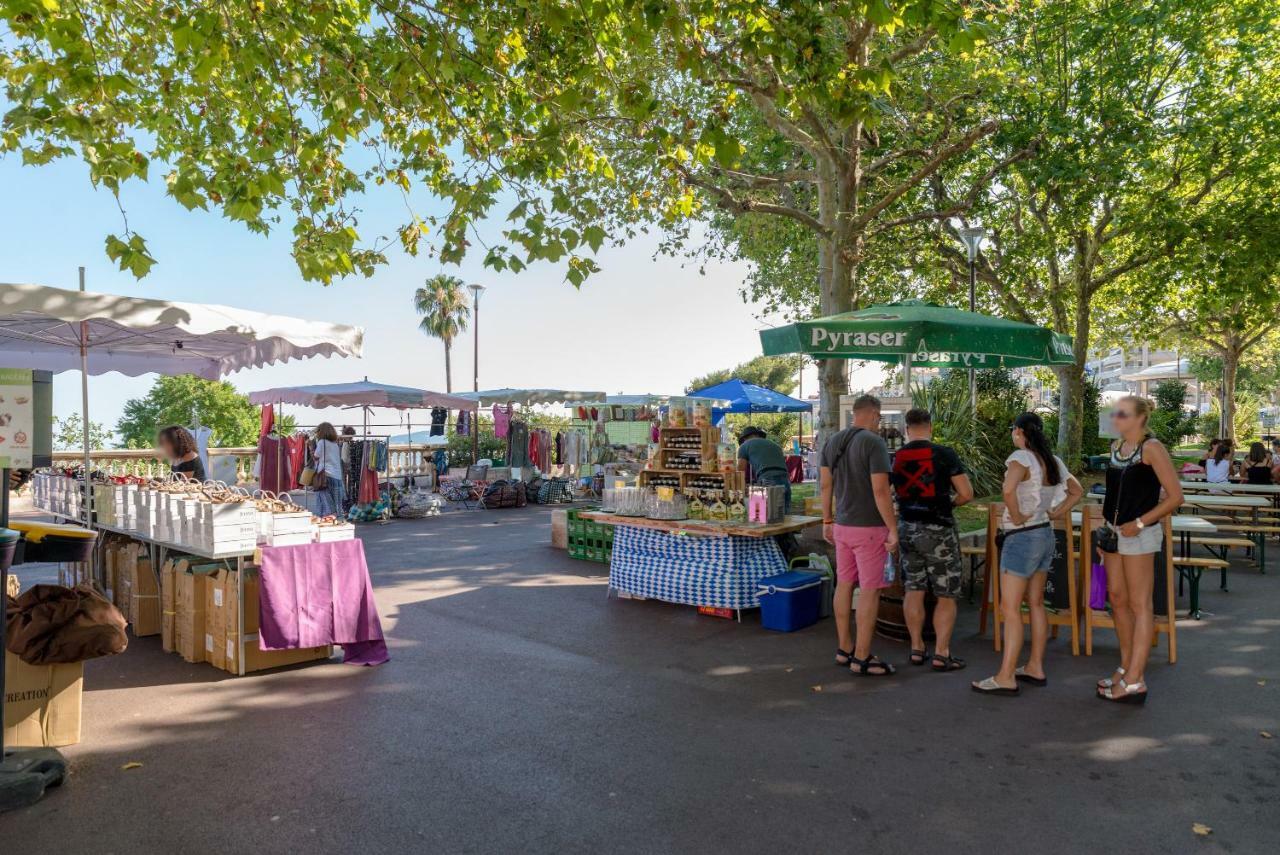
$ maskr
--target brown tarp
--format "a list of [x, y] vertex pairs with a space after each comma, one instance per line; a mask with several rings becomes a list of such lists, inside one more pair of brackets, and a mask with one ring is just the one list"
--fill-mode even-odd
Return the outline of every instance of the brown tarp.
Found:
[[126, 620], [118, 609], [95, 591], [86, 587], [69, 588], [56, 585], [36, 585], [16, 598], [7, 598], [6, 649], [33, 666], [72, 663], [122, 652], [127, 648]]

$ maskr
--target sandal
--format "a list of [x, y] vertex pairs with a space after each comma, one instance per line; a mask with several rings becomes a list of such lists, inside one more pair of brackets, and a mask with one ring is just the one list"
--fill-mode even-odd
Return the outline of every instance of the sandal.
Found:
[[[879, 677], [890, 676], [896, 673], [896, 669], [890, 664], [884, 662], [874, 655], [870, 655], [864, 660], [851, 656], [849, 668], [852, 673], [861, 676]], [[870, 670], [874, 668], [880, 670]]]
[[[1109, 677], [1098, 680], [1096, 684], [1099, 689], [1110, 689], [1114, 684], [1112, 678]], [[1118, 667], [1114, 673], [1118, 673], [1122, 678], [1126, 673], [1124, 667]]]
[[966, 667], [966, 662], [961, 658], [949, 655], [944, 655], [935, 653], [932, 658], [932, 662], [931, 667], [933, 671], [942, 672], [947, 672], [961, 670]]
[[1038, 678], [1026, 672], [1024, 667], [1020, 666], [1015, 671], [1015, 679], [1018, 681], [1041, 687], [1047, 686], [1048, 682], [1047, 677], [1042, 677]]
[[910, 649], [909, 660], [910, 664], [914, 666], [920, 666], [924, 664], [928, 655], [926, 649]]
[[1020, 694], [1020, 688], [1015, 684], [1013, 688], [1002, 686], [996, 681], [994, 677], [988, 677], [981, 681], [971, 683], [972, 690], [983, 694], [1009, 696], [1015, 696]]
[[1145, 704], [1147, 697], [1145, 682], [1141, 681], [1130, 684], [1121, 678], [1118, 686], [1098, 690], [1096, 697], [1117, 703]]
[[[836, 665], [843, 668], [848, 667], [853, 656], [852, 652], [847, 651], [837, 648], [835, 662]], [[844, 661], [840, 661], [843, 656]]]

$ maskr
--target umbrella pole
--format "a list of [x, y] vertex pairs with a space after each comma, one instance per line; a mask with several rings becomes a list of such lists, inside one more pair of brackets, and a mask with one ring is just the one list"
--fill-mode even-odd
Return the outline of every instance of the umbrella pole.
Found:
[[[84, 477], [83, 487], [84, 491], [84, 507], [86, 524], [92, 524], [93, 516], [92, 506], [91, 463], [88, 378], [87, 358], [88, 336], [87, 321], [81, 321], [80, 326], [80, 365], [82, 377], [82, 434]], [[83, 293], [85, 289], [85, 269], [82, 265], [78, 268], [79, 280], [79, 291]]]

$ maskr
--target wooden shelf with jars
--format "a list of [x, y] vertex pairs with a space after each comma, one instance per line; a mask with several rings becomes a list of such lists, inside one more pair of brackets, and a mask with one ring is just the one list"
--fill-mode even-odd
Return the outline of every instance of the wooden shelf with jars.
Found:
[[683, 491], [691, 489], [724, 490], [734, 490], [745, 491], [745, 480], [742, 472], [723, 473], [719, 472], [693, 472], [674, 470], [646, 469], [639, 473], [639, 486], [646, 487], [669, 486], [677, 488]]

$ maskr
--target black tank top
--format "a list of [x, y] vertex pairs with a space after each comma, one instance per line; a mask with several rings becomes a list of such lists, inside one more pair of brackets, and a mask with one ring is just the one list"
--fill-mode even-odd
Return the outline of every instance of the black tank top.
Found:
[[1122, 442], [1118, 442], [1112, 449], [1106, 473], [1106, 494], [1104, 502], [1104, 519], [1118, 526], [1133, 520], [1147, 513], [1159, 504], [1161, 488], [1159, 480], [1153, 468], [1143, 460], [1141, 447], [1131, 458], [1120, 458], [1117, 453]]

